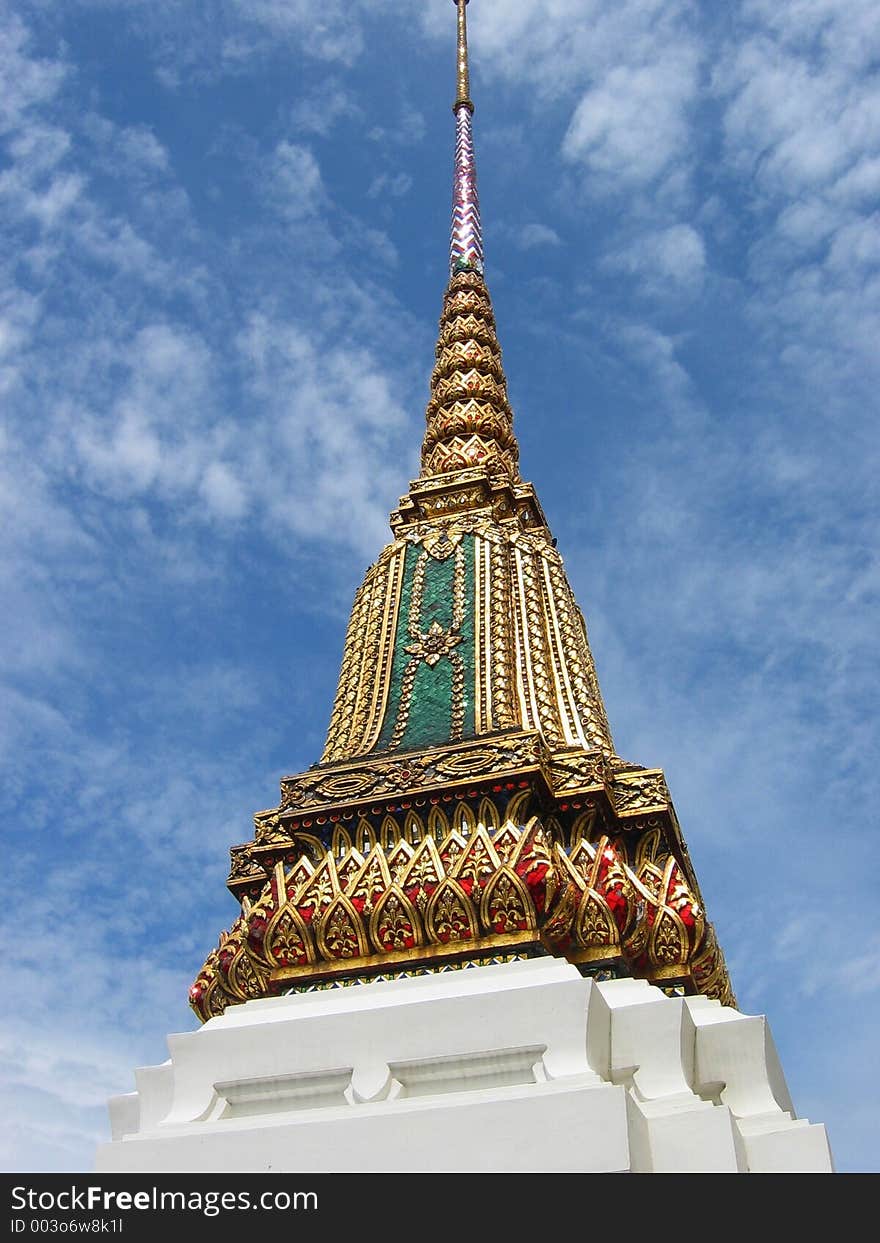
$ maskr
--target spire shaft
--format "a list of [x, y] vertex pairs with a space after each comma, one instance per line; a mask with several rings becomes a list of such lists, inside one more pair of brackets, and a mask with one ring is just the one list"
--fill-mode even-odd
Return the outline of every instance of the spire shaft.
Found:
[[455, 0], [458, 12], [458, 39], [457, 62], [458, 79], [457, 96], [454, 111], [463, 103], [473, 109], [469, 94], [469, 73], [467, 35], [466, 6], [469, 0]]
[[483, 245], [472, 129], [473, 104], [469, 97], [469, 74], [466, 11], [467, 0], [456, 0], [458, 21], [457, 76], [457, 95], [453, 108], [456, 118], [456, 133], [450, 259], [451, 274], [464, 270], [483, 271]]

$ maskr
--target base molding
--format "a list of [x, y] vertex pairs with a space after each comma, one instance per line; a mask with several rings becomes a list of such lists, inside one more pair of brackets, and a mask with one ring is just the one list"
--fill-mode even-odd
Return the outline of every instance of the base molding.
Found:
[[97, 1150], [97, 1172], [498, 1172], [594, 1172], [777, 1171], [832, 1172], [833, 1165], [824, 1127], [796, 1118], [765, 1018], [748, 1016], [703, 997], [669, 997], [643, 980], [624, 979], [595, 983], [562, 959], [546, 957], [254, 1001], [231, 1008], [196, 1031], [169, 1036], [169, 1061], [136, 1071], [136, 1092], [110, 1100], [112, 1140]]

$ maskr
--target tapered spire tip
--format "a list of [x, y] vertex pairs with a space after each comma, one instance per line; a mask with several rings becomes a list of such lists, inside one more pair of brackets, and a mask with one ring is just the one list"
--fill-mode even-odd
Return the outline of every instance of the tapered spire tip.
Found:
[[466, 107], [473, 113], [473, 104], [470, 98], [469, 89], [469, 70], [466, 9], [469, 0], [454, 0], [457, 9], [458, 23], [457, 62], [457, 93], [453, 111], [457, 112], [459, 108]]

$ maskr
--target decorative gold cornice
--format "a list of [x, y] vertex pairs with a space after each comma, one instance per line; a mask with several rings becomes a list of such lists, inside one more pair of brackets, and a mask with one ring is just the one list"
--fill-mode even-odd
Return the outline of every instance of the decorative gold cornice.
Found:
[[549, 790], [545, 776], [548, 754], [537, 732], [520, 732], [468, 741], [452, 746], [411, 753], [399, 757], [379, 756], [315, 768], [297, 776], [282, 779], [280, 816], [286, 821], [293, 815], [320, 810], [329, 814], [336, 809], [395, 795], [399, 796], [437, 789], [455, 788], [481, 779], [540, 775]]
[[666, 810], [670, 805], [670, 796], [662, 770], [657, 769], [651, 770], [642, 769], [635, 771], [615, 774], [612, 784], [612, 796], [616, 812], [619, 816], [642, 815], [649, 811]]
[[230, 847], [230, 870], [227, 882], [228, 889], [241, 901], [256, 897], [266, 883], [266, 872], [252, 852], [252, 843]]
[[723, 958], [701, 906], [674, 857], [645, 852], [636, 871], [606, 834], [593, 843], [582, 837], [566, 850], [534, 815], [522, 826], [510, 817], [495, 830], [475, 824], [466, 837], [454, 829], [440, 842], [429, 836], [416, 845], [400, 839], [393, 846], [373, 845], [366, 857], [351, 846], [340, 859], [327, 852], [316, 866], [304, 855], [293, 866], [277, 863], [258, 901], [248, 908], [208, 958], [189, 994], [192, 1006], [204, 1021], [227, 1006], [292, 988], [309, 988], [355, 976], [362, 979], [420, 968], [442, 969], [448, 962], [492, 956], [549, 952], [587, 968], [638, 975], [661, 985], [702, 991], [729, 1004], [733, 1000]]

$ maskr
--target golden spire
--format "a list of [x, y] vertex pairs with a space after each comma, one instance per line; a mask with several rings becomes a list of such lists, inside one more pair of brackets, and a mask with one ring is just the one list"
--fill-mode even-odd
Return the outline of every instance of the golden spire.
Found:
[[725, 963], [704, 909], [662, 773], [622, 762], [614, 751], [584, 622], [532, 485], [522, 481], [492, 307], [482, 274], [482, 242], [471, 129], [465, 0], [456, 0], [458, 27], [455, 170], [450, 280], [444, 298], [419, 479], [390, 518], [394, 537], [369, 568], [355, 597], [324, 752], [318, 765], [281, 781], [281, 804], [254, 816], [254, 840], [233, 848], [229, 887], [241, 903], [241, 915], [209, 956], [189, 995], [203, 1021], [252, 998], [547, 953], [566, 958], [586, 974], [637, 976], [679, 993], [700, 992], [729, 1005], [733, 1000]]
[[482, 466], [492, 474], [519, 480], [518, 454], [491, 301], [483, 279], [483, 244], [472, 130], [473, 103], [470, 99], [466, 12], [467, 0], [455, 0], [458, 16], [456, 122], [456, 130], [450, 258], [451, 279], [445, 295], [435, 367], [431, 379], [431, 397], [426, 411], [427, 429], [422, 451], [422, 477]]

